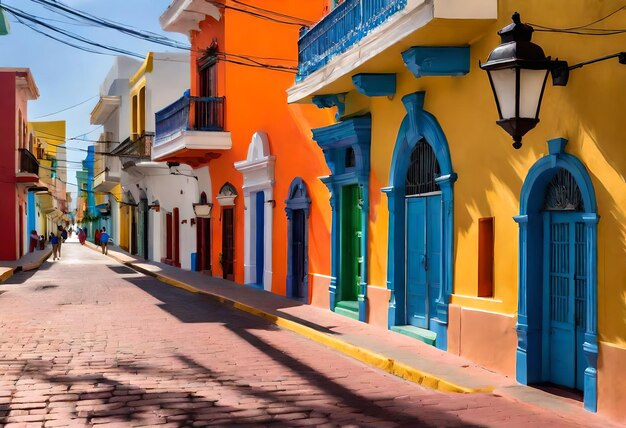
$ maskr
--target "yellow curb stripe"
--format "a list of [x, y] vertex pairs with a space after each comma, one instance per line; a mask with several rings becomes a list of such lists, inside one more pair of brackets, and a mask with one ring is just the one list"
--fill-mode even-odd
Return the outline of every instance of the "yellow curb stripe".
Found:
[[269, 313], [232, 299], [197, 288], [183, 282], [143, 268], [131, 262], [120, 260], [113, 256], [109, 256], [140, 272], [153, 277], [162, 282], [192, 293], [204, 295], [218, 302], [259, 317], [271, 323], [333, 349], [364, 363], [411, 382], [433, 389], [445, 392], [462, 393], [492, 392], [496, 387], [490, 386], [475, 388], [461, 386], [445, 380], [437, 376], [363, 348], [345, 342], [339, 339], [285, 318]]
[[196, 288], [178, 280], [158, 274], [154, 277], [165, 283], [190, 292], [207, 296], [223, 304], [227, 304], [237, 309], [259, 317], [280, 327], [291, 331], [342, 353], [371, 366], [375, 367], [394, 375], [429, 388], [445, 392], [462, 393], [475, 393], [492, 391], [496, 388], [491, 386], [480, 388], [473, 388], [460, 386], [431, 374], [394, 360], [366, 349], [355, 346], [301, 324], [258, 309], [232, 299]]
[[8, 270], [0, 275], [0, 283], [2, 283], [6, 281], [13, 276], [14, 272], [14, 270], [12, 269], [8, 269]]

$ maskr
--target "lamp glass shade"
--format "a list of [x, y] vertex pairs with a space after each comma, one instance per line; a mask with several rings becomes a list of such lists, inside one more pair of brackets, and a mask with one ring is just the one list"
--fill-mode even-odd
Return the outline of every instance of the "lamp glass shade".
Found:
[[494, 94], [499, 108], [500, 118], [503, 119], [515, 118], [516, 106], [516, 68], [503, 68], [505, 69], [490, 70], [488, 71], [493, 87]]
[[537, 118], [542, 95], [546, 80], [549, 71], [544, 69], [543, 70], [519, 69], [520, 75], [519, 117], [536, 119]]

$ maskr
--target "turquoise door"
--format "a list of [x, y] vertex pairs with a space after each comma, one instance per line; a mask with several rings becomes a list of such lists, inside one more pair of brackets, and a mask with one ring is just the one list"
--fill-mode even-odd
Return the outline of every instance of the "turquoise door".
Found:
[[586, 365], [583, 349], [584, 338], [587, 282], [586, 264], [587, 254], [584, 223], [579, 213], [555, 212], [545, 212], [544, 217], [544, 318], [543, 338], [544, 350], [544, 379], [562, 386], [583, 390], [584, 372]]
[[418, 327], [429, 329], [429, 319], [436, 317], [436, 302], [440, 292], [441, 283], [440, 278], [441, 256], [441, 194], [437, 193], [427, 196], [406, 198], [406, 323]]

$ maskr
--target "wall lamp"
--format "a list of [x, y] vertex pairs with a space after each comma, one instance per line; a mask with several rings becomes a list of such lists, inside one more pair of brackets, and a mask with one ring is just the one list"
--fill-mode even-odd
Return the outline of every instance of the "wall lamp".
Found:
[[568, 62], [546, 57], [541, 47], [531, 42], [533, 27], [521, 22], [519, 13], [515, 12], [512, 17], [513, 22], [498, 32], [501, 38], [501, 43], [490, 54], [486, 63], [479, 63], [480, 68], [487, 72], [495, 98], [499, 119], [496, 123], [512, 136], [514, 149], [522, 148], [522, 137], [538, 124], [541, 103], [548, 75], [551, 74], [553, 86], [565, 86], [568, 82], [570, 71], [591, 64], [618, 57], [619, 63], [626, 64], [626, 52], [621, 52], [569, 66]]

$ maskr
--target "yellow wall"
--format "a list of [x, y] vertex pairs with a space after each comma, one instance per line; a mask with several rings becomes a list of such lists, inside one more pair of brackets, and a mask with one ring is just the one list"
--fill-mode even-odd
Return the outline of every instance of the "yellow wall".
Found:
[[[595, 188], [600, 219], [598, 230], [598, 307], [600, 340], [626, 347], [626, 233], [626, 128], [623, 122], [626, 98], [618, 94], [626, 94], [626, 68], [614, 60], [588, 66], [573, 72], [567, 87], [554, 87], [548, 81], [542, 106], [539, 125], [524, 138], [522, 150], [513, 150], [511, 138], [496, 123], [497, 111], [486, 73], [478, 68], [478, 60], [486, 61], [491, 50], [501, 42], [496, 32], [511, 22], [510, 17], [516, 9], [524, 21], [555, 27], [569, 27], [587, 23], [606, 15], [623, 5], [621, 1], [609, 0], [565, 0], [517, 2], [502, 0], [499, 6], [499, 18], [471, 46], [471, 73], [462, 77], [429, 77], [417, 79], [404, 68], [398, 69], [398, 89], [395, 98], [367, 98], [351, 91], [347, 99], [347, 113], [370, 111], [372, 115], [370, 244], [369, 249], [369, 285], [384, 287], [386, 283], [388, 226], [387, 198], [379, 190], [388, 185], [391, 159], [399, 126], [406, 112], [401, 102], [402, 96], [417, 91], [426, 91], [425, 109], [437, 118], [448, 139], [454, 171], [459, 175], [454, 191], [454, 218], [455, 230], [453, 303], [466, 307], [512, 315], [517, 313], [518, 273], [518, 226], [511, 218], [519, 213], [519, 196], [523, 182], [531, 166], [547, 152], [546, 140], [562, 136], [569, 140], [566, 151], [578, 157], [587, 167]], [[587, 37], [554, 33], [534, 33], [533, 41], [543, 47], [547, 55], [568, 60], [571, 64], [620, 51], [626, 44], [626, 35], [603, 37]], [[495, 217], [495, 297], [490, 299], [477, 298], [477, 278], [478, 220], [482, 217]], [[376, 59], [375, 68], [393, 60], [383, 54]], [[622, 15], [615, 20], [607, 21], [608, 27], [620, 25]]]
[[56, 156], [57, 149], [56, 145], [60, 145], [65, 144], [66, 134], [66, 121], [49, 121], [47, 122], [30, 122], [29, 124], [35, 132], [36, 137], [40, 140], [44, 147], [46, 152], [52, 156]]

